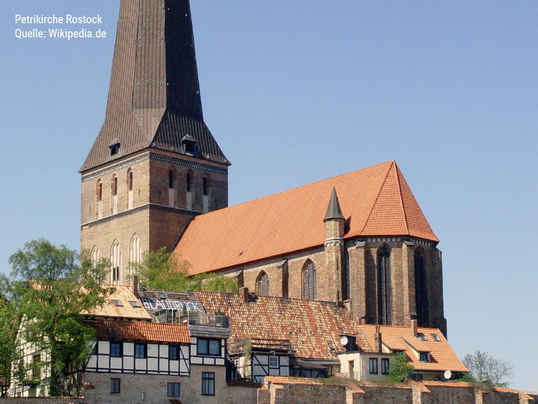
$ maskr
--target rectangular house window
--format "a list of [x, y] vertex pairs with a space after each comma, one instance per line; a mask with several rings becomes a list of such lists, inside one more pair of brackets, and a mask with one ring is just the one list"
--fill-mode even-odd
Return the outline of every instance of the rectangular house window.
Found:
[[179, 358], [179, 347], [176, 345], [170, 345], [169, 348], [169, 359], [172, 360], [178, 360]]
[[170, 397], [180, 397], [180, 383], [172, 383], [170, 381], [167, 385], [167, 396]]
[[427, 352], [420, 352], [420, 361], [423, 362], [430, 362], [429, 355], [429, 353]]
[[110, 342], [110, 356], [113, 357], [121, 357], [122, 355], [122, 343], [120, 342]]
[[372, 374], [378, 374], [378, 359], [376, 358], [370, 358], [369, 361], [369, 373]]
[[220, 339], [205, 339], [199, 338], [197, 345], [197, 351], [198, 355], [205, 355], [220, 356]]
[[147, 356], [147, 345], [144, 343], [135, 343], [135, 357], [138, 358], [146, 358]]
[[270, 356], [269, 359], [269, 367], [272, 368], [277, 368], [279, 367], [279, 363], [278, 358], [277, 356]]
[[214, 396], [215, 394], [215, 373], [213, 372], [203, 372], [202, 375], [202, 395], [207, 395]]
[[390, 360], [387, 358], [382, 358], [381, 361], [381, 373], [385, 375], [388, 375], [389, 373], [390, 364]]
[[111, 378], [111, 382], [110, 393], [113, 394], [120, 394], [120, 385], [121, 379], [117, 378]]

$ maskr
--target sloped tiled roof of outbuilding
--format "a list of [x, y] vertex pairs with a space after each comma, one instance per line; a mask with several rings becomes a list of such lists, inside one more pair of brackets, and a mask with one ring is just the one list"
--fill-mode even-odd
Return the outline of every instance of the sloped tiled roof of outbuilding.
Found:
[[325, 238], [324, 219], [333, 188], [335, 188], [343, 215], [346, 219], [346, 238], [378, 236], [408, 236], [438, 242], [401, 172], [396, 163], [391, 161], [244, 203], [195, 217], [191, 222], [174, 249], [178, 253], [192, 265], [190, 275], [229, 268], [323, 245]]
[[86, 323], [92, 326], [96, 331], [96, 338], [132, 341], [158, 342], [184, 344], [190, 344], [190, 336], [187, 325], [181, 324], [159, 323], [136, 321], [128, 321], [102, 320], [101, 321], [89, 322]]
[[361, 350], [370, 350], [369, 346], [359, 330], [359, 326], [346, 309], [330, 302], [326, 302], [251, 295], [248, 303], [244, 303], [240, 294], [197, 291], [197, 295], [208, 313], [222, 312], [230, 318], [230, 342], [247, 338], [255, 338], [265, 340], [289, 340], [298, 358], [322, 360], [338, 360], [337, 353], [346, 351], [340, 343], [340, 334], [353, 335], [357, 337], [357, 344]]
[[[427, 371], [438, 371], [442, 372], [449, 370], [456, 372], [468, 372], [467, 368], [465, 367], [452, 349], [439, 329], [431, 328], [418, 328], [418, 333], [424, 334], [426, 341], [414, 336], [410, 327], [390, 326], [380, 326], [383, 343], [392, 350], [404, 350], [411, 363], [416, 370]], [[374, 335], [376, 325], [360, 325], [360, 328], [370, 345], [375, 344]], [[419, 352], [430, 352], [431, 362], [421, 362], [413, 352], [411, 345]], [[433, 333], [439, 338], [439, 341], [434, 340]]]
[[[151, 317], [150, 315], [143, 306], [141, 302], [134, 294], [132, 290], [129, 286], [112, 286], [116, 290], [111, 294], [105, 297], [105, 301], [102, 306], [92, 309], [90, 313], [81, 313], [87, 316], [102, 318], [119, 318], [126, 319], [150, 321]], [[135, 301], [138, 303], [139, 307], [133, 307], [130, 302]], [[120, 305], [115, 305], [114, 300], [118, 301]]]

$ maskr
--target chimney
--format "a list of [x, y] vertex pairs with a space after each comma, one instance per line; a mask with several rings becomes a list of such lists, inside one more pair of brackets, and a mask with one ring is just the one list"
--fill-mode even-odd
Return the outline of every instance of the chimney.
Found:
[[412, 319], [411, 322], [411, 331], [413, 335], [413, 336], [418, 337], [418, 324], [416, 319]]
[[138, 276], [134, 275], [132, 279], [132, 290], [134, 295], [138, 298], [139, 298], [139, 292], [138, 288], [139, 288], [138, 280]]
[[243, 303], [248, 303], [249, 301], [249, 291], [247, 287], [243, 287], [239, 289], [239, 292], [242, 298]]
[[378, 325], [376, 325], [374, 337], [375, 343], [375, 352], [380, 353], [382, 353], [382, 335], [380, 331], [380, 326]]

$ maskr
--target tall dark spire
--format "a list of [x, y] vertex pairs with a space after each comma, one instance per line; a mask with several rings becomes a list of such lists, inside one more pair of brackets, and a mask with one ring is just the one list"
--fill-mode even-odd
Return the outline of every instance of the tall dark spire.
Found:
[[105, 121], [97, 138], [82, 168], [81, 172], [149, 147], [185, 154], [220, 163], [229, 163], [204, 122], [200, 94], [189, 0], [122, 0], [121, 3]]

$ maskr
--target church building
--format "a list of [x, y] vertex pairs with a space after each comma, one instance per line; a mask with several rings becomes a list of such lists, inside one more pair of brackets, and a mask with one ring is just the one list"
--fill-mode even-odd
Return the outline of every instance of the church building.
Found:
[[215, 272], [236, 278], [240, 287], [247, 287], [261, 295], [340, 302], [363, 324], [409, 326], [414, 318], [420, 327], [439, 328], [446, 336], [446, 321], [444, 317], [441, 252], [437, 248], [438, 240], [428, 223], [396, 163], [391, 161], [234, 206], [228, 207], [228, 161], [204, 122], [199, 87], [189, 0], [122, 0], [120, 10], [108, 101], [104, 124], [80, 171], [82, 178], [81, 223], [81, 249], [90, 250], [93, 258], [105, 257], [111, 260], [110, 284], [129, 285], [129, 262], [139, 262], [144, 251], [156, 250], [164, 246], [178, 254], [192, 265], [191, 274]]

